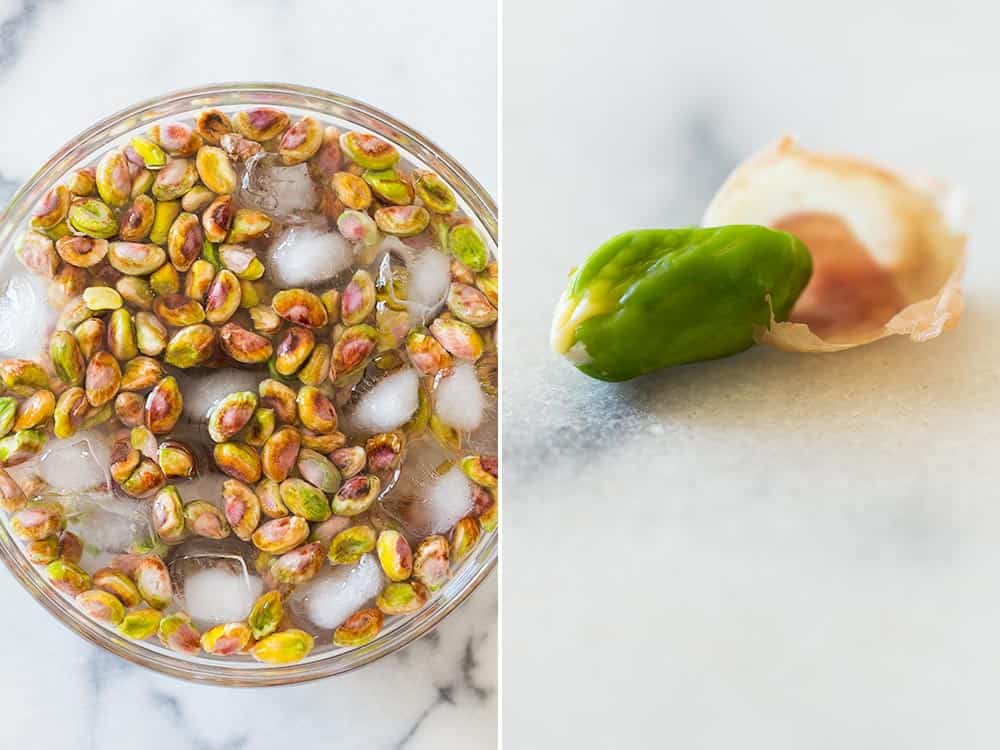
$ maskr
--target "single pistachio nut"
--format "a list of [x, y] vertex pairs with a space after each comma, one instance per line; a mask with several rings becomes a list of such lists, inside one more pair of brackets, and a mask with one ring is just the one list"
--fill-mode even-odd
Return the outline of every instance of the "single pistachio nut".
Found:
[[400, 532], [393, 529], [385, 529], [379, 533], [376, 545], [377, 554], [383, 570], [388, 578], [392, 581], [403, 581], [410, 577], [413, 567], [413, 554], [410, 546], [406, 539]]
[[110, 402], [118, 393], [122, 377], [119, 363], [108, 351], [98, 351], [91, 357], [85, 372], [85, 389], [89, 403], [94, 407], [99, 407]]
[[132, 138], [130, 142], [133, 150], [140, 158], [145, 168], [156, 171], [166, 165], [167, 161], [167, 155], [161, 147], [152, 141], [140, 136]]
[[257, 661], [270, 664], [287, 664], [302, 661], [312, 650], [314, 643], [313, 637], [304, 631], [296, 629], [290, 629], [270, 634], [259, 641], [252, 648], [251, 653]]
[[59, 549], [59, 557], [64, 560], [71, 563], [79, 564], [82, 558], [84, 550], [84, 545], [82, 539], [76, 534], [67, 530], [63, 530], [58, 537]]
[[119, 422], [126, 427], [135, 427], [145, 424], [145, 398], [139, 393], [122, 391], [116, 397], [114, 403], [114, 413]]
[[126, 362], [122, 377], [121, 390], [138, 392], [148, 390], [157, 384], [163, 376], [162, 366], [158, 360], [148, 356], [136, 356]]
[[113, 242], [109, 244], [107, 257], [108, 261], [113, 268], [123, 274], [135, 276], [147, 276], [161, 267], [167, 261], [167, 256], [164, 250], [157, 245], [153, 244], [122, 242]]
[[334, 192], [336, 199], [350, 210], [362, 212], [369, 208], [373, 198], [370, 186], [360, 177], [349, 172], [336, 172], [331, 179], [331, 186]]
[[227, 322], [239, 309], [241, 300], [241, 288], [239, 280], [230, 270], [223, 269], [216, 276], [206, 296], [205, 313], [207, 321], [214, 325], [221, 325]]
[[219, 146], [223, 136], [232, 132], [232, 125], [228, 116], [218, 109], [210, 108], [201, 111], [196, 120], [195, 127], [205, 143], [215, 146]]
[[489, 254], [485, 242], [477, 231], [469, 224], [462, 224], [453, 225], [448, 234], [448, 249], [452, 255], [473, 271], [478, 273], [485, 269], [489, 260]]
[[92, 584], [90, 575], [81, 567], [73, 563], [57, 558], [46, 567], [46, 573], [49, 580], [60, 591], [74, 597], [89, 589]]
[[406, 350], [412, 365], [421, 375], [435, 375], [443, 369], [451, 367], [452, 363], [451, 357], [438, 340], [425, 330], [414, 330], [406, 337]]
[[134, 320], [136, 332], [136, 341], [138, 350], [144, 355], [151, 357], [158, 357], [166, 348], [168, 332], [165, 325], [151, 312], [140, 311], [135, 314]]
[[258, 211], [241, 208], [236, 211], [233, 217], [229, 233], [225, 241], [231, 244], [241, 244], [258, 237], [265, 233], [272, 225], [271, 219], [266, 215]]
[[132, 176], [130, 172], [128, 162], [123, 152], [118, 150], [112, 150], [105, 154], [98, 163], [95, 176], [97, 190], [102, 200], [108, 205], [114, 207], [122, 207], [127, 203], [131, 195], [132, 183]]
[[23, 509], [27, 504], [27, 497], [19, 484], [6, 472], [0, 467], [0, 510], [9, 513], [14, 513]]
[[302, 442], [301, 444], [303, 448], [315, 451], [324, 454], [329, 454], [342, 447], [346, 444], [346, 436], [340, 432], [333, 432], [320, 434], [305, 429], [301, 431]]
[[289, 515], [289, 511], [285, 506], [280, 496], [280, 483], [268, 478], [264, 478], [256, 487], [256, 492], [260, 505], [262, 513], [270, 518], [281, 518]]
[[57, 503], [40, 501], [30, 503], [13, 514], [10, 519], [10, 529], [14, 536], [24, 541], [39, 541], [56, 535], [64, 526], [64, 514], [61, 506]]
[[17, 400], [11, 396], [0, 396], [0, 438], [6, 436], [12, 429], [16, 415], [17, 405]]
[[16, 247], [15, 253], [23, 266], [33, 274], [50, 279], [56, 274], [59, 264], [59, 259], [52, 239], [33, 231], [26, 231], [20, 238]]
[[185, 277], [184, 295], [201, 303], [204, 299], [214, 280], [216, 272], [215, 267], [209, 262], [200, 258], [192, 264]]
[[119, 220], [119, 237], [122, 241], [133, 242], [141, 242], [147, 239], [152, 228], [155, 215], [155, 203], [149, 196], [140, 194], [122, 214]]
[[325, 556], [325, 548], [321, 543], [313, 542], [299, 547], [278, 557], [270, 566], [270, 574], [280, 583], [290, 585], [298, 585], [306, 582], [314, 577], [322, 568]]
[[260, 640], [273, 633], [278, 627], [284, 615], [284, 609], [280, 592], [273, 590], [265, 593], [257, 599], [247, 619], [247, 623], [255, 640]]
[[478, 273], [475, 277], [475, 285], [486, 297], [493, 306], [497, 308], [499, 301], [499, 275], [498, 264], [494, 261], [488, 263], [484, 271]]
[[73, 335], [67, 331], [60, 330], [53, 333], [50, 339], [49, 354], [57, 377], [68, 386], [79, 386], [83, 384], [86, 364], [78, 343]]
[[376, 197], [382, 202], [400, 206], [412, 203], [414, 198], [414, 189], [405, 176], [395, 168], [391, 168], [383, 170], [365, 170], [362, 177], [369, 186]]
[[446, 214], [455, 211], [457, 207], [455, 195], [448, 185], [435, 173], [423, 170], [414, 172], [414, 187], [416, 194], [428, 210], [440, 214]]
[[335, 630], [333, 637], [334, 644], [343, 647], [358, 647], [368, 643], [376, 637], [381, 629], [383, 622], [383, 613], [377, 608], [367, 608], [359, 611], [352, 615]]
[[317, 120], [306, 115], [284, 132], [278, 144], [278, 152], [283, 163], [290, 166], [307, 161], [317, 153], [323, 144], [324, 136], [324, 129]]
[[299, 369], [309, 358], [315, 346], [315, 336], [311, 329], [295, 326], [286, 331], [275, 348], [274, 359], [274, 369], [279, 375], [287, 377], [295, 374]]
[[308, 538], [310, 531], [309, 523], [305, 518], [295, 515], [290, 515], [268, 521], [261, 525], [252, 535], [252, 541], [255, 546], [262, 551], [277, 555], [290, 551], [302, 543]]
[[127, 309], [121, 308], [113, 311], [108, 320], [107, 329], [107, 338], [108, 350], [118, 361], [127, 361], [137, 357], [139, 352], [136, 341], [135, 328], [132, 317]]
[[16, 395], [28, 396], [35, 390], [49, 388], [50, 384], [48, 375], [40, 365], [30, 360], [22, 359], [5, 359], [0, 362], [0, 378], [7, 390]]
[[208, 189], [219, 195], [228, 195], [234, 192], [238, 183], [238, 178], [228, 155], [223, 149], [216, 146], [204, 146], [199, 149], [196, 159], [196, 167], [201, 180]]
[[338, 424], [337, 414], [333, 404], [323, 393], [320, 389], [314, 386], [303, 386], [299, 391], [296, 398], [297, 411], [299, 419], [306, 428], [317, 433], [327, 433], [336, 431]]
[[337, 515], [346, 516], [355, 516], [366, 511], [373, 505], [381, 490], [381, 482], [376, 475], [359, 475], [351, 478], [344, 482], [331, 501], [332, 512]]
[[127, 574], [111, 568], [102, 568], [93, 575], [92, 583], [94, 587], [112, 594], [128, 608], [136, 607], [141, 601], [142, 597], [137, 586]]
[[55, 245], [57, 254], [70, 266], [83, 269], [93, 267], [102, 262], [108, 254], [109, 244], [107, 240], [71, 235], [60, 239]]
[[198, 180], [199, 175], [196, 165], [187, 158], [173, 158], [161, 169], [157, 172], [151, 190], [153, 197], [159, 201], [171, 201], [178, 200], [194, 186]]
[[186, 504], [183, 509], [187, 530], [194, 535], [216, 540], [223, 539], [229, 536], [230, 528], [224, 513], [215, 506], [205, 501], [196, 500]]
[[85, 197], [91, 195], [96, 190], [96, 171], [92, 168], [82, 168], [74, 170], [66, 179], [65, 183], [72, 195]]
[[[57, 437], [65, 439], [75, 434], [81, 427], [90, 409], [90, 405], [83, 388], [75, 386], [63, 392], [57, 401], [54, 412], [54, 433]], [[2, 412], [2, 404], [0, 404], [0, 412]], [[4, 431], [0, 429], [0, 435]]]
[[421, 233], [427, 228], [430, 218], [426, 209], [420, 206], [412, 205], [394, 205], [380, 208], [376, 210], [374, 218], [377, 226], [382, 232], [399, 237], [410, 237]]
[[154, 531], [166, 544], [177, 544], [186, 537], [186, 521], [183, 505], [179, 493], [175, 487], [168, 485], [161, 489], [157, 494], [152, 505], [152, 516]]
[[404, 441], [402, 433], [396, 432], [375, 434], [366, 440], [365, 447], [366, 458], [369, 471], [373, 473], [384, 473], [394, 471], [401, 464]]
[[155, 609], [162, 610], [169, 606], [173, 600], [173, 592], [171, 580], [167, 566], [158, 557], [148, 556], [140, 561], [135, 572], [135, 582], [141, 596], [149, 606]]
[[254, 328], [258, 333], [266, 335], [271, 335], [277, 332], [281, 326], [281, 319], [273, 310], [270, 306], [257, 305], [250, 308], [249, 311]]
[[183, 212], [176, 217], [168, 232], [167, 243], [168, 257], [177, 271], [183, 272], [188, 270], [201, 254], [205, 239], [201, 222], [195, 214]]
[[379, 338], [378, 331], [370, 325], [361, 324], [348, 327], [337, 340], [334, 346], [332, 355], [331, 372], [335, 373], [338, 379], [358, 371], [364, 367], [374, 352]]
[[59, 558], [59, 541], [55, 536], [44, 539], [30, 542], [25, 545], [25, 554], [29, 561], [36, 565], [47, 565]]
[[156, 203], [153, 224], [148, 237], [149, 241], [155, 244], [162, 245], [166, 244], [170, 228], [176, 218], [181, 213], [182, 207], [180, 200], [160, 200]]
[[160, 611], [153, 609], [140, 609], [127, 613], [117, 627], [118, 632], [127, 637], [134, 640], [144, 640], [156, 634], [162, 617]]
[[273, 409], [279, 421], [285, 424], [295, 424], [297, 416], [296, 392], [286, 385], [274, 379], [265, 379], [258, 385], [258, 391], [261, 407]]
[[290, 512], [312, 522], [321, 522], [326, 520], [331, 516], [330, 503], [325, 495], [321, 490], [302, 479], [294, 478], [285, 480], [280, 483], [281, 499]]
[[243, 245], [224, 244], [217, 248], [222, 266], [234, 273], [243, 281], [257, 281], [264, 275], [264, 267], [253, 249]]
[[355, 243], [361, 243], [366, 246], [371, 247], [377, 244], [379, 237], [378, 227], [369, 214], [361, 210], [347, 209], [341, 213], [337, 220], [337, 227], [342, 236], [349, 241]]
[[114, 416], [113, 403], [107, 403], [101, 407], [89, 409], [80, 427], [82, 431], [94, 428], [109, 422]]
[[73, 330], [73, 334], [77, 341], [84, 357], [88, 360], [104, 347], [105, 341], [105, 325], [103, 320], [99, 318], [88, 318], [82, 322]]
[[422, 583], [431, 591], [435, 591], [445, 583], [450, 576], [450, 553], [448, 540], [444, 536], [434, 535], [423, 540], [418, 546], [414, 554], [412, 576]]
[[69, 226], [75, 232], [96, 239], [107, 239], [116, 235], [118, 231], [118, 221], [112, 209], [104, 202], [95, 198], [78, 198], [73, 201], [69, 210], [68, 219]]
[[183, 369], [191, 368], [203, 364], [212, 358], [215, 352], [215, 330], [206, 324], [197, 324], [182, 328], [175, 333], [166, 345], [164, 356], [164, 363]]
[[462, 263], [456, 258], [452, 257], [450, 263], [450, 272], [452, 280], [456, 282], [471, 285], [475, 285], [476, 274]]
[[229, 155], [239, 162], [246, 162], [255, 155], [261, 152], [262, 148], [259, 143], [253, 141], [237, 133], [228, 133], [221, 136], [219, 144], [223, 149]]
[[132, 180], [131, 186], [130, 197], [134, 199], [149, 192], [155, 180], [155, 176], [153, 172], [147, 169], [140, 169]]
[[334, 450], [330, 455], [331, 460], [341, 473], [343, 478], [348, 479], [355, 476], [365, 467], [367, 460], [367, 454], [364, 448], [360, 446], [354, 446], [350, 447], [344, 447]]
[[199, 302], [179, 293], [159, 296], [154, 300], [154, 313], [165, 326], [176, 328], [181, 328], [203, 322], [205, 318], [205, 310]]
[[177, 652], [190, 655], [196, 655], [200, 650], [201, 634], [194, 626], [189, 615], [181, 611], [162, 618], [159, 624], [157, 634], [160, 641], [165, 647]]
[[337, 128], [332, 126], [326, 126], [323, 130], [321, 147], [310, 160], [309, 169], [311, 176], [318, 182], [326, 182], [344, 165], [339, 141], [340, 134]]
[[498, 462], [496, 456], [469, 455], [463, 458], [460, 465], [464, 474], [475, 483], [488, 488], [495, 489], [498, 484]]
[[340, 473], [334, 464], [326, 457], [314, 450], [303, 448], [298, 454], [297, 467], [301, 476], [310, 484], [327, 494], [334, 494], [339, 488], [342, 480]]
[[489, 327], [497, 321], [498, 313], [484, 293], [474, 286], [453, 282], [450, 286], [446, 301], [448, 308], [456, 318], [470, 325], [478, 328]]
[[229, 524], [236, 536], [244, 541], [250, 541], [253, 533], [259, 525], [261, 516], [261, 505], [256, 493], [247, 485], [239, 481], [230, 479], [223, 484], [222, 494], [224, 513]]
[[165, 482], [165, 478], [159, 466], [154, 460], [144, 457], [129, 478], [120, 484], [123, 491], [133, 498], [141, 499], [152, 496], [162, 488]]
[[449, 319], [438, 317], [430, 324], [430, 332], [439, 343], [453, 356], [463, 360], [475, 362], [484, 353], [484, 342], [482, 337], [475, 328], [464, 322], [453, 318]]
[[52, 417], [56, 404], [56, 398], [50, 390], [39, 390], [19, 403], [16, 413], [13, 430], [21, 431], [43, 426]]
[[429, 597], [429, 593], [424, 585], [417, 581], [406, 581], [404, 582], [391, 582], [380, 593], [376, 600], [377, 607], [384, 615], [402, 615], [417, 611], [425, 605]]
[[170, 479], [177, 478], [191, 478], [197, 475], [197, 460], [192, 449], [180, 441], [174, 440], [165, 440], [158, 447], [156, 460], [166, 478]]
[[233, 478], [248, 484], [256, 483], [261, 478], [261, 460], [254, 449], [246, 444], [235, 442], [218, 443], [213, 450], [214, 460], [219, 469], [229, 476]]
[[276, 137], [282, 133], [289, 127], [290, 119], [286, 113], [278, 109], [262, 107], [239, 112], [232, 116], [232, 125], [238, 133], [251, 140], [263, 143]]
[[161, 126], [156, 124], [151, 128], [150, 133], [152, 140], [168, 154], [177, 157], [186, 157], [193, 156], [198, 150], [202, 143], [202, 137], [190, 126], [183, 123], [171, 123]]
[[158, 447], [157, 437], [149, 428], [143, 425], [132, 429], [128, 436], [129, 444], [147, 458], [155, 459], [157, 457]]
[[61, 224], [68, 214], [71, 200], [71, 193], [65, 185], [57, 185], [47, 191], [40, 202], [36, 206], [32, 213], [30, 224], [32, 229], [43, 232], [52, 229]]
[[302, 326], [310, 328], [320, 328], [327, 325], [328, 321], [327, 311], [319, 297], [314, 294], [303, 289], [298, 288], [281, 291], [274, 295], [272, 302], [272, 308], [283, 319], [296, 326]]
[[148, 277], [148, 281], [151, 289], [155, 295], [164, 296], [178, 294], [180, 291], [181, 279], [180, 274], [175, 266], [171, 263], [165, 263]]
[[311, 386], [319, 386], [326, 380], [329, 374], [331, 358], [331, 348], [327, 343], [316, 344], [310, 356], [298, 371], [297, 376], [304, 385]]
[[466, 517], [459, 520], [452, 529], [450, 544], [450, 559], [456, 564], [466, 557], [476, 545], [481, 535], [481, 528], [480, 523], [475, 517]]
[[376, 136], [353, 131], [342, 134], [340, 141], [341, 149], [352, 161], [362, 168], [377, 170], [388, 169], [399, 161], [399, 152], [393, 145]]
[[376, 545], [376, 534], [374, 529], [364, 523], [360, 525], [351, 526], [337, 533], [330, 542], [328, 550], [328, 558], [331, 565], [350, 565], [359, 561], [364, 555], [373, 551]]
[[256, 409], [258, 400], [257, 394], [251, 391], [244, 391], [228, 394], [211, 411], [208, 422], [208, 432], [213, 441], [217, 443], [225, 442], [238, 434], [248, 424]]
[[183, 211], [191, 213], [200, 213], [216, 199], [216, 194], [202, 185], [195, 185], [192, 189], [185, 194], [181, 199], [181, 206]]
[[243, 434], [243, 438], [247, 444], [256, 447], [262, 447], [272, 435], [276, 426], [276, 418], [273, 410], [266, 408], [257, 408], [247, 425]]
[[170, 433], [179, 420], [183, 407], [183, 396], [176, 379], [172, 376], [168, 376], [161, 379], [148, 395], [146, 403], [146, 426], [154, 435], [165, 435]]
[[358, 270], [353, 276], [351, 281], [344, 290], [341, 296], [341, 307], [340, 318], [345, 326], [354, 326], [363, 322], [374, 311], [376, 293], [375, 286], [370, 274], [364, 270]]
[[121, 436], [113, 443], [109, 460], [109, 471], [113, 480], [120, 484], [126, 481], [138, 467], [142, 457], [141, 452], [131, 445], [127, 436]]

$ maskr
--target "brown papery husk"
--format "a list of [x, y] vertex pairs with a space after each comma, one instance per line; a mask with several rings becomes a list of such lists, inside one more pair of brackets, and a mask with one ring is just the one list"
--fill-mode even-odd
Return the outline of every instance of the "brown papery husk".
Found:
[[892, 335], [908, 335], [915, 343], [932, 339], [957, 325], [963, 309], [961, 280], [964, 269], [966, 237], [962, 195], [939, 181], [902, 175], [850, 157], [814, 153], [800, 147], [788, 136], [748, 159], [733, 172], [714, 197], [705, 214], [703, 225], [758, 224], [791, 231], [808, 246], [813, 256], [813, 276], [786, 322], [771, 320], [770, 327], [757, 331], [757, 341], [791, 352], [831, 352], [859, 346]]

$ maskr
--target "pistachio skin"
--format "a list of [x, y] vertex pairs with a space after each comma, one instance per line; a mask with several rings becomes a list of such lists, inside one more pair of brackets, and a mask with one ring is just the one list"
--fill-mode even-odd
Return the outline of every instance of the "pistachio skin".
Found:
[[768, 327], [771, 317], [783, 322], [811, 277], [812, 261], [807, 247], [791, 234], [762, 227], [739, 225], [714, 228], [634, 231], [614, 237], [596, 250], [573, 274], [557, 308], [552, 327], [552, 344], [557, 353], [571, 356], [576, 367], [589, 376], [606, 381], [624, 381], [665, 367], [728, 356], [753, 346], [755, 330]]

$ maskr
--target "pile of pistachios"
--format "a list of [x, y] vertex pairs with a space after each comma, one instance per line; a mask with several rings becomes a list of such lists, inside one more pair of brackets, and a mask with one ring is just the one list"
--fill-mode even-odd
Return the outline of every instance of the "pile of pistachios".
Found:
[[[0, 506], [30, 559], [89, 616], [136, 640], [158, 637], [164, 646], [184, 654], [249, 655], [265, 663], [292, 663], [311, 653], [315, 636], [295, 626], [284, 605], [289, 593], [330, 565], [350, 565], [375, 552], [388, 581], [373, 607], [360, 610], [335, 629], [334, 645], [352, 647], [370, 642], [387, 617], [418, 611], [497, 522], [497, 458], [463, 451], [464, 435], [434, 413], [434, 385], [456, 362], [473, 362], [484, 390], [496, 395], [498, 266], [447, 184], [434, 173], [405, 167], [395, 146], [371, 134], [339, 131], [306, 115], [293, 124], [287, 112], [262, 107], [230, 115], [215, 109], [202, 111], [194, 122], [159, 125], [104, 154], [94, 168], [79, 168], [44, 194], [15, 250], [23, 266], [49, 283], [49, 302], [60, 312], [54, 331], [39, 358], [0, 360]], [[316, 214], [356, 247], [374, 248], [385, 234], [451, 253], [451, 284], [443, 311], [425, 326], [407, 312], [405, 273], [387, 281], [360, 267], [341, 289], [274, 288], [262, 259], [281, 222], [240, 202], [240, 188], [247, 161], [272, 153], [286, 166], [306, 163], [318, 195]], [[111, 446], [108, 476], [118, 502], [147, 504], [157, 538], [91, 573], [80, 566], [86, 540], [67, 530], [66, 512], [37, 475], [4, 471], [39, 457], [48, 441], [97, 429]], [[172, 547], [195, 536], [218, 541], [233, 536], [252, 547], [256, 568], [267, 589], [242, 622], [220, 623], [201, 634], [187, 614], [177, 610], [168, 564]], [[431, 535], [412, 548], [404, 530], [378, 504], [405, 466], [407, 444], [417, 438], [437, 440], [454, 458], [440, 471], [461, 470], [473, 481], [472, 512], [444, 535]], [[392, 432], [350, 438], [338, 429], [338, 412], [367, 375], [386, 373], [408, 365], [420, 374], [419, 406], [407, 424]], [[256, 391], [236, 391], [217, 403], [197, 438], [182, 429], [184, 394], [177, 375], [220, 367], [251, 369], [266, 375]], [[185, 483], [212, 468], [226, 475], [221, 498], [185, 498]]]

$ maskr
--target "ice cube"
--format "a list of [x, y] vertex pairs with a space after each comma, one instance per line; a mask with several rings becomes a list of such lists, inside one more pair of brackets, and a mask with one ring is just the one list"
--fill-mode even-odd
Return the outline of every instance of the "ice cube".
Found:
[[34, 358], [40, 351], [56, 318], [56, 312], [48, 305], [46, 285], [43, 280], [19, 269], [13, 271], [9, 279], [0, 283], [0, 358], [16, 357], [23, 358]]
[[407, 265], [409, 273], [407, 288], [408, 307], [413, 318], [424, 323], [428, 322], [444, 303], [450, 284], [450, 260], [448, 256], [436, 250], [428, 249], [413, 255]]
[[435, 411], [442, 421], [458, 430], [471, 431], [477, 429], [482, 422], [487, 401], [474, 366], [468, 363], [461, 363], [453, 368], [452, 374], [439, 380], [434, 393]]
[[240, 198], [247, 206], [257, 209], [282, 222], [289, 223], [302, 222], [316, 206], [317, 196], [315, 186], [309, 174], [308, 165], [304, 163], [285, 167], [275, 155], [262, 152], [247, 161], [241, 184]]
[[338, 274], [351, 267], [354, 261], [354, 249], [340, 234], [310, 226], [290, 228], [280, 235], [269, 253], [268, 264], [273, 279], [279, 286], [286, 287], [311, 286], [329, 281]]
[[380, 564], [371, 553], [364, 555], [355, 565], [339, 565], [326, 570], [307, 584], [297, 587], [289, 602], [293, 610], [300, 616], [322, 629], [334, 629], [377, 596], [383, 587], [383, 577]]
[[106, 440], [94, 435], [87, 435], [81, 433], [71, 438], [50, 443], [52, 447], [42, 455], [35, 468], [36, 473], [47, 483], [52, 491], [59, 493], [73, 493], [102, 487], [107, 490], [109, 479], [105, 468], [109, 465], [110, 452]]
[[219, 370], [210, 374], [180, 375], [179, 380], [183, 395], [183, 413], [190, 419], [196, 421], [207, 421], [211, 409], [225, 396], [238, 391], [256, 391], [263, 377], [260, 373], [232, 368]]
[[406, 367], [377, 381], [372, 388], [363, 395], [350, 413], [349, 420], [350, 429], [355, 432], [374, 433], [388, 432], [406, 423], [418, 408], [419, 377], [415, 370]]
[[79, 536], [84, 544], [83, 566], [90, 571], [107, 565], [114, 556], [131, 551], [135, 545], [147, 545], [155, 539], [146, 505], [116, 497], [108, 493], [88, 492], [84, 494], [60, 496], [56, 498], [65, 506], [68, 528]]
[[171, 562], [170, 568], [179, 600], [185, 610], [199, 626], [203, 627], [245, 620], [263, 589], [263, 580], [258, 576], [252, 574], [243, 558], [235, 555], [208, 555], [200, 557], [189, 557], [176, 559]]
[[457, 521], [471, 513], [473, 508], [472, 489], [470, 481], [459, 468], [453, 467], [433, 482], [427, 490], [426, 496], [420, 501], [411, 504], [408, 510], [409, 526], [421, 536], [447, 533]]

